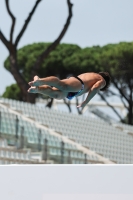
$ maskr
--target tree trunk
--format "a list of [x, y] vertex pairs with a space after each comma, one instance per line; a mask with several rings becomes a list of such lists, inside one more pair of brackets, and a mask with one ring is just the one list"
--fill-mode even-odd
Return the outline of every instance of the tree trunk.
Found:
[[71, 113], [72, 112], [71, 107], [70, 101], [66, 101], [66, 99], [62, 99], [64, 100], [64, 102], [68, 108], [69, 112]]
[[129, 105], [129, 109], [128, 112], [129, 110], [128, 117], [128, 124], [133, 125], [133, 106], [131, 101]]
[[78, 114], [82, 114], [82, 107], [81, 109], [77, 107], [79, 104], [77, 96], [76, 98], [76, 106], [78, 113]]
[[[35, 103], [35, 101], [36, 95], [32, 95], [27, 93], [27, 91], [29, 87], [28, 83], [25, 80], [19, 71], [19, 68], [17, 64], [17, 48], [18, 44], [26, 29], [37, 7], [41, 1], [42, 0], [36, 0], [36, 1], [31, 11], [25, 21], [24, 25], [23, 25], [21, 30], [16, 38], [14, 45], [13, 42], [13, 38], [15, 25], [16, 19], [12, 12], [10, 8], [9, 1], [10, 0], [6, 0], [5, 2], [7, 11], [12, 21], [12, 23], [10, 33], [10, 41], [9, 39], [8, 41], [0, 29], [0, 38], [8, 50], [10, 54], [9, 56], [10, 62], [10, 72], [11, 72], [19, 87], [22, 93], [24, 101]], [[51, 51], [55, 49], [57, 45], [58, 45], [65, 34], [70, 24], [72, 15], [72, 6], [73, 4], [69, 1], [71, 0], [67, 0], [68, 12], [68, 16], [65, 24], [61, 32], [57, 38], [38, 58], [33, 67], [33, 69], [31, 72], [32, 78], [37, 73], [40, 68], [41, 64], [46, 57], [48, 56]], [[52, 101], [51, 99], [50, 108], [52, 105], [53, 99]]]
[[31, 94], [27, 92], [27, 93], [26, 97], [24, 94], [24, 98], [23, 101], [35, 104], [36, 96], [36, 94]]
[[25, 80], [22, 76], [19, 71], [19, 69], [17, 65], [17, 61], [16, 50], [12, 50], [14, 51], [10, 54], [10, 65], [11, 69], [10, 69], [12, 74], [18, 85], [22, 93], [23, 97], [23, 101], [28, 102], [35, 103], [35, 101], [36, 95], [34, 94], [29, 94], [27, 91], [29, 87], [28, 83]]
[[47, 107], [51, 108], [53, 104], [53, 100], [55, 99], [51, 98], [50, 97], [50, 102], [49, 100], [46, 106]]

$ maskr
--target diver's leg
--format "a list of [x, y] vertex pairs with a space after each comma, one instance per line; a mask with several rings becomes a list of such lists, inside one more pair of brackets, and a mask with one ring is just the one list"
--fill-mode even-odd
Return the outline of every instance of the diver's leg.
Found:
[[37, 93], [49, 96], [50, 97], [56, 99], [64, 99], [67, 95], [67, 93], [61, 91], [56, 88], [51, 88], [50, 86], [44, 85], [43, 86], [35, 87], [30, 87], [28, 90], [29, 93]]
[[53, 86], [61, 90], [65, 90], [66, 85], [65, 84], [64, 82], [63, 82], [58, 78], [54, 76], [52, 76], [44, 78], [40, 78], [37, 76], [35, 76], [34, 79], [34, 81], [29, 82], [29, 85], [32, 86], [37, 86], [37, 87], [42, 85], [46, 85]]
[[70, 79], [65, 79], [61, 80], [58, 78], [54, 76], [52, 76], [44, 78], [40, 78], [37, 76], [35, 76], [34, 79], [34, 81], [30, 82], [29, 83], [30, 86], [35, 86], [48, 85], [53, 86], [57, 88], [62, 91], [71, 92], [76, 92], [80, 90], [81, 89], [81, 85], [80, 81], [73, 77], [68, 78]]

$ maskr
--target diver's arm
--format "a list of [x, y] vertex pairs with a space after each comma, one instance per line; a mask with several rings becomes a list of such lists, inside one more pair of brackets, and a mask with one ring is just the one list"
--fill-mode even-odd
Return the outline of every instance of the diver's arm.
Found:
[[88, 104], [91, 99], [96, 95], [103, 86], [103, 81], [101, 80], [99, 81], [98, 81], [93, 85], [88, 94], [86, 100], [76, 107], [80, 107], [84, 108], [86, 105], [87, 104]]

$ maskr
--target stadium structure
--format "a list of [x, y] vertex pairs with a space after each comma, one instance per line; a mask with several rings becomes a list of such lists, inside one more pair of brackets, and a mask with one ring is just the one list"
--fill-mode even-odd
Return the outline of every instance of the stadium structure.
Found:
[[[133, 164], [133, 126], [127, 125], [110, 120], [105, 115], [103, 118], [93, 118], [86, 116], [63, 112], [58, 110], [50, 109], [43, 107], [38, 107], [37, 105], [4, 98], [0, 98], [0, 164]], [[91, 112], [95, 113], [95, 108]], [[107, 120], [103, 119], [107, 118]]]

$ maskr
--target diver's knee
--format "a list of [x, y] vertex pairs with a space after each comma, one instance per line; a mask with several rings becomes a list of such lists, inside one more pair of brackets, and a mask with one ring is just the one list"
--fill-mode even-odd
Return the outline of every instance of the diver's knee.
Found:
[[64, 95], [63, 92], [59, 91], [57, 93], [56, 91], [53, 95], [53, 99], [54, 98], [58, 100], [64, 99]]
[[54, 94], [54, 97], [52, 98], [59, 100], [63, 99], [61, 95], [59, 94]]
[[68, 84], [63, 81], [60, 81], [61, 90], [63, 91], [67, 91], [69, 86], [68, 85]]

